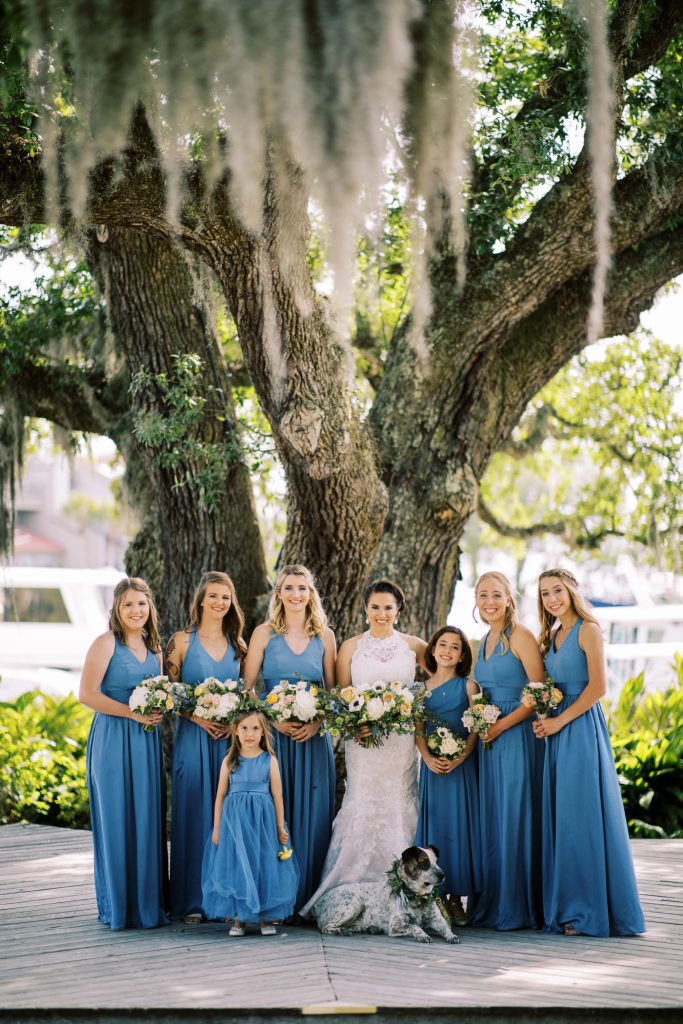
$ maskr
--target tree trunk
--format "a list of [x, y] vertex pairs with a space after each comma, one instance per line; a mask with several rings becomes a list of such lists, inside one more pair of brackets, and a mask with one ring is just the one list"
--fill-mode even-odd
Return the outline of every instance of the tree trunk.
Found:
[[[161, 618], [166, 633], [185, 625], [192, 593], [202, 574], [211, 569], [230, 573], [248, 621], [253, 622], [268, 586], [262, 546], [248, 471], [239, 456], [239, 441], [225, 362], [194, 300], [191, 275], [183, 251], [163, 240], [127, 229], [111, 229], [106, 243], [91, 242], [91, 261], [104, 285], [112, 326], [130, 371], [147, 370], [143, 389], [132, 393], [132, 423], [147, 415], [169, 416], [168, 402], [161, 375], [172, 381], [178, 367], [173, 358], [195, 353], [201, 360], [198, 392], [208, 400], [201, 421], [176, 443], [173, 458], [162, 442], [160, 447], [146, 446], [132, 432], [128, 437], [126, 457], [133, 464], [129, 478], [143, 514], [142, 536], [132, 543], [127, 559], [128, 569], [154, 579]], [[194, 442], [208, 445], [225, 459], [222, 492], [218, 508], [207, 508], [205, 466]]]

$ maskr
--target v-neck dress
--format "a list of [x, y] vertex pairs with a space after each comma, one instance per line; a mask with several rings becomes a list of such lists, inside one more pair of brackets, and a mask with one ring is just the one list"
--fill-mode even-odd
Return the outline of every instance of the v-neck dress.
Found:
[[[201, 868], [206, 834], [212, 828], [215, 799], [222, 762], [227, 752], [228, 739], [212, 739], [202, 727], [182, 716], [178, 719], [174, 741], [171, 780], [172, 810], [171, 818], [170, 911], [172, 917], [183, 917], [189, 914], [202, 912]], [[186, 683], [199, 683], [210, 676], [222, 681], [239, 678], [240, 663], [230, 643], [222, 659], [216, 660], [203, 647], [196, 630], [192, 628], [181, 668], [181, 680]]]
[[[437, 775], [421, 762], [419, 783], [419, 813], [415, 843], [420, 846], [433, 845], [439, 850], [439, 864], [446, 876], [442, 888], [443, 893], [469, 897], [469, 901], [482, 889], [479, 793], [476, 747], [461, 765], [445, 775]], [[430, 715], [436, 715], [455, 734], [466, 738], [467, 734], [462, 722], [462, 716], [468, 707], [467, 680], [457, 675], [428, 692], [427, 707]], [[426, 732], [427, 738], [440, 724], [430, 720], [427, 724]]]
[[[545, 930], [556, 933], [563, 931], [566, 924], [587, 935], [607, 937], [638, 934], [646, 930], [638, 894], [624, 810], [608, 732], [600, 704], [596, 703], [547, 740], [543, 792], [543, 878]], [[588, 683], [587, 658], [579, 644], [579, 631], [583, 620], [579, 617], [558, 651], [551, 647], [545, 658], [546, 670], [565, 697], [556, 714], [576, 702]]]
[[[318, 887], [331, 836], [335, 797], [335, 769], [330, 736], [319, 732], [305, 742], [298, 742], [274, 729], [273, 735], [282, 778], [284, 809], [292, 846], [296, 854], [300, 873], [295, 909], [301, 909]], [[304, 651], [299, 656], [290, 649], [283, 634], [273, 634], [265, 649], [262, 667], [264, 698], [279, 681], [297, 682], [302, 680], [323, 685], [323, 640], [317, 636], [312, 637]]]
[[[87, 743], [86, 768], [92, 827], [96, 897], [99, 919], [114, 930], [129, 928], [149, 928], [168, 923], [165, 913], [166, 879], [165, 822], [165, 778], [160, 731], [145, 732], [139, 722], [98, 712], [94, 716]], [[149, 650], [143, 664], [127, 646], [115, 640], [115, 649], [100, 686], [100, 692], [127, 706], [131, 691], [146, 678], [160, 674], [158, 657]]]

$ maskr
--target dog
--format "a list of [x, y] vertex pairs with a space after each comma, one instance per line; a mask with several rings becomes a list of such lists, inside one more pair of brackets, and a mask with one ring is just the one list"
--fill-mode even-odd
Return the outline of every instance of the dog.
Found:
[[324, 894], [311, 909], [321, 933], [347, 935], [363, 933], [410, 937], [420, 942], [431, 942], [427, 928], [451, 943], [459, 943], [436, 899], [436, 888], [445, 878], [444, 872], [437, 864], [439, 850], [433, 846], [421, 847], [413, 846], [403, 851], [387, 873], [386, 879], [374, 882], [341, 885]]

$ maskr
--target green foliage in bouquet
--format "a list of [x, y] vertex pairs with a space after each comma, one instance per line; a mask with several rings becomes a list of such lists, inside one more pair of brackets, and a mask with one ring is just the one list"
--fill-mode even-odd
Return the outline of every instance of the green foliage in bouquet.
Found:
[[0, 702], [0, 824], [23, 821], [75, 828], [90, 828], [85, 769], [86, 744], [92, 714], [73, 696], [56, 699], [33, 690], [12, 702]]
[[640, 674], [626, 682], [615, 705], [608, 710], [608, 720], [617, 770], [622, 791], [630, 835], [639, 838], [683, 838], [683, 657], [677, 654], [674, 662], [675, 682], [665, 690], [646, 692], [644, 676]]

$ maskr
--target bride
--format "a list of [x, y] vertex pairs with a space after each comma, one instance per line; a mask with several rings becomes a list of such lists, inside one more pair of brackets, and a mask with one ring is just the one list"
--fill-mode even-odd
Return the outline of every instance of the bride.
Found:
[[[413, 735], [390, 734], [378, 748], [366, 748], [356, 739], [345, 742], [346, 790], [341, 809], [334, 821], [332, 837], [319, 887], [300, 912], [305, 917], [325, 892], [341, 884], [379, 880], [405, 848], [414, 843], [418, 808], [417, 752]], [[340, 648], [336, 668], [336, 682], [341, 688], [350, 684], [361, 690], [375, 682], [399, 681], [408, 685], [414, 682], [417, 660], [421, 659], [427, 645], [420, 638], [398, 632], [393, 628], [405, 604], [404, 593], [398, 585], [388, 580], [378, 580], [368, 585], [363, 596], [369, 630], [344, 642]]]

